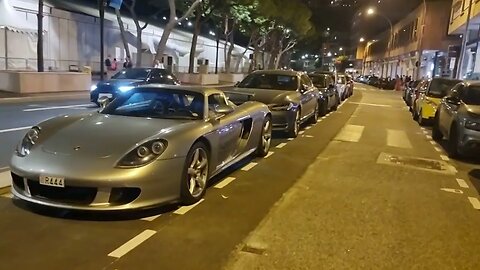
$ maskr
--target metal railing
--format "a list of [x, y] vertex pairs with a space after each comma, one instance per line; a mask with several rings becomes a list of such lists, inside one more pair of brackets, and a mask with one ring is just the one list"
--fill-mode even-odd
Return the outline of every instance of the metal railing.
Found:
[[[88, 62], [87, 61], [71, 60], [66, 60], [44, 59], [44, 66], [46, 71], [70, 71], [72, 66], [77, 66], [81, 72], [83, 66], [90, 66], [92, 71], [100, 71], [100, 62], [96, 61], [92, 61]], [[8, 70], [31, 71], [37, 71], [37, 59], [31, 58], [10, 58], [0, 57], [0, 70]]]

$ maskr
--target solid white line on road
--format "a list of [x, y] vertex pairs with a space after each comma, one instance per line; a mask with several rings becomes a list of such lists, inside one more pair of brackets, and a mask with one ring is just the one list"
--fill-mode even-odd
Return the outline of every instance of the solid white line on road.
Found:
[[469, 187], [466, 181], [462, 179], [457, 178], [456, 180], [459, 186], [463, 188], [469, 188]]
[[236, 179], [237, 178], [232, 177], [228, 177], [226, 178], [220, 182], [215, 185], [214, 187], [218, 189], [224, 188], [226, 186]]
[[392, 147], [405, 148], [412, 148], [412, 146], [405, 131], [399, 130], [397, 130], [387, 129], [387, 145]]
[[108, 256], [118, 258], [120, 258], [132, 250], [151, 237], [156, 233], [156, 231], [150, 230], [145, 230], [115, 250], [108, 254]]
[[183, 215], [185, 214], [192, 209], [198, 205], [205, 200], [203, 199], [200, 200], [200, 201], [192, 205], [186, 206], [181, 207], [177, 209], [177, 210], [173, 212], [174, 214]]
[[258, 164], [259, 163], [252, 162], [248, 164], [241, 169], [243, 171], [248, 171], [250, 170]]
[[275, 147], [279, 149], [280, 149], [286, 146], [288, 144], [286, 143], [280, 143], [280, 144]]
[[24, 127], [12, 128], [8, 129], [0, 130], [0, 133], [4, 133], [16, 131], [22, 130], [29, 129], [32, 127], [30, 126], [26, 126]]
[[478, 198], [472, 197], [468, 197], [468, 198], [474, 209], [479, 210], [480, 210], [480, 200], [479, 202]]
[[10, 171], [2, 171], [4, 172], [0, 172], [0, 188], [6, 187], [11, 185], [11, 175]]
[[440, 148], [435, 146], [434, 149], [438, 152], [442, 152], [442, 150]]
[[91, 104], [80, 104], [76, 105], [72, 105], [58, 106], [47, 107], [39, 108], [25, 109], [22, 111], [26, 112], [39, 111], [47, 110], [62, 109], [74, 108], [81, 107], [85, 107], [93, 105]]
[[441, 159], [445, 161], [449, 161], [450, 160], [448, 156], [444, 155], [440, 155]]
[[267, 158], [268, 158], [274, 154], [275, 153], [271, 151], [264, 157]]
[[149, 221], [149, 222], [153, 221], [157, 218], [161, 216], [161, 214], [157, 214], [159, 215], [150, 216], [150, 217], [141, 218], [141, 220], [145, 221]]
[[360, 139], [363, 133], [365, 127], [364, 126], [352, 125], [346, 125], [335, 138], [334, 140], [340, 141], [353, 142], [358, 142]]
[[369, 103], [355, 102], [351, 102], [352, 104], [363, 105], [369, 106], [384, 107], [392, 107], [391, 105], [379, 104]]

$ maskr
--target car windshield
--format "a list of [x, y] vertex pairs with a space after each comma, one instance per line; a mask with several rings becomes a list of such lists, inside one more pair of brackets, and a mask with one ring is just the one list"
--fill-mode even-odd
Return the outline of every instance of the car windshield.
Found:
[[113, 76], [112, 75], [112, 79], [128, 79], [141, 80], [145, 80], [148, 76], [151, 70], [152, 69], [138, 68], [133, 68], [131, 69], [126, 69], [119, 72]]
[[312, 75], [310, 77], [312, 81], [315, 86], [321, 88], [325, 88], [327, 87], [327, 83], [326, 76], [324, 75]]
[[468, 105], [480, 105], [480, 86], [473, 86], [469, 87], [465, 94], [463, 98], [463, 102]]
[[261, 73], [257, 74], [252, 74], [246, 77], [237, 87], [244, 88], [254, 88], [258, 89], [279, 90], [284, 90], [293, 91], [297, 90], [298, 86], [298, 79], [296, 75], [290, 75], [270, 74]]
[[442, 98], [448, 94], [449, 90], [451, 90], [454, 86], [460, 82], [459, 80], [439, 79], [433, 79], [431, 83], [428, 91], [427, 96], [437, 98]]
[[135, 117], [146, 117], [164, 119], [202, 119], [204, 112], [204, 98], [202, 94], [188, 91], [151, 88], [133, 89], [126, 94], [118, 97], [101, 112], [104, 114], [117, 115]]

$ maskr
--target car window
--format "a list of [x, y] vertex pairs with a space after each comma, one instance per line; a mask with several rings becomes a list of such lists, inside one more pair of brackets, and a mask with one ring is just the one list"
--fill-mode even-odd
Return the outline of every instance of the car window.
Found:
[[471, 86], [466, 89], [463, 94], [462, 97], [463, 102], [468, 105], [480, 105], [480, 86]]
[[176, 80], [176, 79], [173, 75], [169, 74], [166, 70], [160, 69], [153, 69], [150, 76], [150, 81], [154, 83], [170, 84], [174, 84]]
[[461, 81], [459, 80], [439, 79], [433, 79], [430, 84], [428, 89], [426, 93], [427, 96], [437, 98], [442, 98], [448, 94], [450, 90], [451, 89]]
[[320, 75], [314, 75], [310, 77], [313, 83], [316, 87], [323, 88], [327, 88], [328, 84], [329, 86], [329, 81], [328, 76]]
[[104, 114], [117, 115], [135, 117], [144, 117], [166, 119], [202, 119], [204, 114], [203, 109], [204, 100], [202, 94], [193, 92], [153, 88], [143, 88], [131, 91], [118, 97], [101, 112]]
[[298, 88], [298, 77], [295, 75], [265, 74], [267, 73], [255, 73], [247, 76], [238, 86], [238, 88], [249, 88], [271, 90], [277, 90], [296, 91]]
[[302, 75], [301, 77], [301, 81], [302, 85], [312, 86], [312, 82], [308, 76], [306, 75]]
[[112, 76], [112, 79], [129, 79], [140, 80], [144, 80], [148, 77], [150, 72], [151, 72], [151, 69], [141, 68], [133, 68], [129, 69], [125, 69]]
[[208, 106], [210, 110], [212, 110], [216, 107], [221, 106], [230, 106], [226, 99], [223, 95], [219, 94], [213, 94], [208, 96]]

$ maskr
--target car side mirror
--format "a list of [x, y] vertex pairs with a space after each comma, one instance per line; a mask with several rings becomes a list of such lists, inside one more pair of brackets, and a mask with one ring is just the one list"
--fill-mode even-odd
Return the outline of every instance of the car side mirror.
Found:
[[210, 118], [215, 118], [213, 119], [218, 120], [226, 115], [231, 113], [234, 111], [233, 107], [226, 105], [216, 105], [211, 112], [213, 113]]
[[99, 105], [100, 105], [100, 109], [102, 109], [102, 110], [110, 103], [110, 99], [108, 97], [104, 96], [102, 97], [100, 97], [98, 101]]
[[238, 87], [240, 85], [240, 81], [237, 81], [234, 85], [234, 87]]

